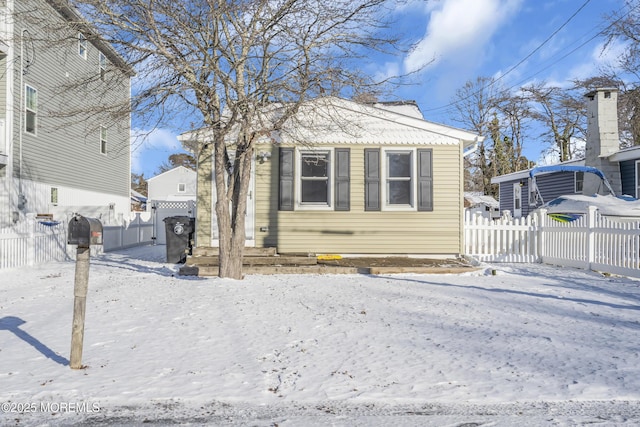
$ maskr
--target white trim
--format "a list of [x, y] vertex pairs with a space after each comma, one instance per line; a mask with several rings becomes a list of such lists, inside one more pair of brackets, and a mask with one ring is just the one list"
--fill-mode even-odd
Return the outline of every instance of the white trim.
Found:
[[[380, 172], [381, 180], [381, 211], [417, 211], [417, 179], [416, 175], [417, 167], [417, 148], [381, 148], [381, 168]], [[411, 192], [410, 197], [411, 201], [411, 205], [392, 205], [388, 203], [388, 193], [387, 189], [388, 183], [388, 164], [387, 153], [405, 153], [407, 152], [411, 153]]]
[[[333, 188], [334, 178], [334, 164], [335, 160], [334, 149], [331, 147], [318, 147], [313, 149], [296, 147], [295, 154], [295, 165], [294, 169], [295, 173], [295, 197], [294, 210], [334, 210], [335, 205]], [[302, 158], [303, 154], [314, 154], [312, 153], [323, 154], [328, 154], [329, 158], [327, 172], [327, 203], [302, 203]]]
[[[38, 115], [38, 89], [26, 83], [25, 82], [23, 90], [24, 90], [23, 95], [25, 100], [24, 105], [24, 110], [20, 113], [24, 115], [24, 127], [21, 131], [30, 135], [37, 136], [38, 134], [38, 124], [39, 120]], [[35, 109], [29, 109], [28, 104], [27, 87], [33, 90], [35, 94]], [[28, 119], [27, 114], [28, 112], [32, 112], [34, 115], [34, 131], [32, 132], [28, 131], [27, 128]]]
[[[105, 155], [109, 154], [108, 153], [108, 132], [107, 127], [101, 125], [99, 131], [99, 148], [100, 154]], [[103, 130], [104, 132], [104, 139], [103, 136]]]
[[88, 57], [88, 42], [86, 37], [82, 32], [78, 32], [77, 34], [78, 46], [78, 55], [82, 58], [86, 60]]

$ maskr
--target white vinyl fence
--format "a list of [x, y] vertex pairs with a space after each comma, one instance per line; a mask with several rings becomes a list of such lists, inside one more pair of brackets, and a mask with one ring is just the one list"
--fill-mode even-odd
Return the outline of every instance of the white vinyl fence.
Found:
[[525, 218], [502, 218], [493, 221], [477, 215], [465, 215], [465, 254], [480, 261], [493, 262], [539, 262], [557, 265], [587, 269], [608, 273], [640, 277], [640, 219], [611, 218], [600, 215], [595, 207], [590, 207], [588, 212], [573, 222], [559, 222], [549, 217], [543, 209]]
[[[59, 221], [37, 220], [35, 214], [27, 214], [25, 220], [11, 226], [0, 229], [0, 270], [10, 268], [36, 265], [44, 262], [69, 260], [75, 258], [75, 246], [67, 246], [67, 236], [68, 220]], [[92, 246], [92, 253], [97, 253], [153, 243], [152, 236], [154, 227], [152, 215], [135, 213], [129, 221], [123, 220], [121, 225], [103, 225], [103, 246]]]

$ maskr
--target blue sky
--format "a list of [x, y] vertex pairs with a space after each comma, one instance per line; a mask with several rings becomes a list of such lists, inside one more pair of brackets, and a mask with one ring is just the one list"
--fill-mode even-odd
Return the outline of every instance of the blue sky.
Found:
[[[413, 79], [415, 84], [398, 88], [395, 92], [396, 99], [410, 99], [416, 101], [427, 120], [455, 126], [451, 104], [457, 89], [479, 76], [500, 77], [501, 83], [507, 87], [518, 87], [528, 83], [544, 81], [567, 87], [572, 79], [589, 77], [597, 74], [600, 66], [614, 63], [622, 47], [613, 44], [603, 53], [604, 39], [596, 35], [607, 25], [605, 15], [624, 8], [624, 0], [408, 0], [395, 10], [395, 21], [405, 40], [415, 47], [410, 53], [402, 57], [373, 59], [366, 69], [377, 75], [394, 75], [413, 71], [428, 63]], [[143, 143], [137, 142], [132, 152], [132, 172], [143, 173], [148, 178], [155, 175], [159, 166], [172, 154], [182, 151], [176, 137], [183, 129], [155, 129]], [[525, 149], [525, 156], [536, 161], [547, 146], [536, 142], [532, 134]], [[135, 129], [142, 128], [133, 123]]]

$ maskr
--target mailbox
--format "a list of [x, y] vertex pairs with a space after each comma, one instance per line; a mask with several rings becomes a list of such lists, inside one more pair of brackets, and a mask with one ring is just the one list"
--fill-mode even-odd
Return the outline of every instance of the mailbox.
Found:
[[76, 214], [69, 222], [68, 235], [68, 244], [73, 245], [77, 245], [80, 247], [88, 247], [91, 245], [103, 245], [103, 228], [101, 223], [98, 219], [85, 217]]

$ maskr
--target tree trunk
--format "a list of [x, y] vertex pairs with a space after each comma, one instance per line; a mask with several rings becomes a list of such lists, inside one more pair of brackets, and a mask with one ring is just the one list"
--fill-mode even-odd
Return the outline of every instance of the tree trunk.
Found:
[[[224, 173], [220, 174], [216, 171], [216, 180], [223, 179], [222, 183], [216, 185], [217, 190], [226, 192], [218, 194], [216, 209], [219, 231], [219, 277], [238, 279], [243, 279], [242, 265], [243, 253], [246, 237], [245, 229], [248, 193], [251, 169], [252, 148], [242, 153], [238, 153], [235, 161], [233, 175], [229, 181], [232, 185], [231, 200], [227, 196]], [[221, 159], [220, 167], [224, 168], [224, 153], [221, 153]], [[216, 153], [216, 167], [218, 158]], [[220, 197], [223, 193], [225, 197]]]

